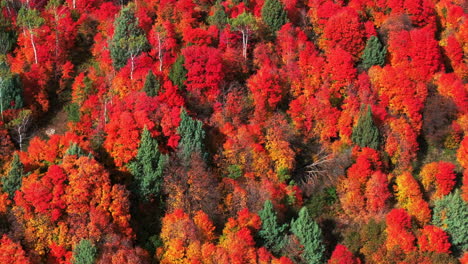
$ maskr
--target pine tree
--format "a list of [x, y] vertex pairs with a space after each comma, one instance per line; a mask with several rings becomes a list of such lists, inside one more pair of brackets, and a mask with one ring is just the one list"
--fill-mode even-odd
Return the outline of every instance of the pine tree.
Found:
[[75, 264], [94, 264], [96, 259], [97, 254], [97, 250], [95, 246], [92, 243], [92, 242], [86, 239], [82, 239], [75, 247], [73, 251], [73, 256], [72, 263]]
[[186, 161], [188, 161], [194, 152], [199, 152], [205, 160], [207, 158], [206, 156], [204, 143], [205, 137], [205, 132], [203, 128], [203, 124], [201, 121], [192, 119], [187, 113], [185, 109], [182, 109], [181, 114], [181, 121], [178, 129], [178, 133], [181, 137], [179, 144], [181, 150], [182, 158]]
[[5, 18], [3, 12], [0, 12], [0, 55], [4, 55], [10, 52], [17, 41], [15, 32], [12, 28], [10, 20]]
[[[110, 51], [114, 66], [118, 70], [127, 64], [128, 59], [132, 59], [132, 67], [134, 58], [139, 55], [142, 51], [146, 51], [149, 47], [145, 34], [138, 24], [138, 19], [135, 17], [133, 9], [131, 5], [121, 9], [119, 16], [115, 20], [115, 30], [114, 35], [110, 44]], [[133, 73], [133, 66], [132, 71]]]
[[179, 89], [183, 89], [184, 88], [184, 84], [187, 78], [187, 74], [188, 72], [186, 68], [185, 70], [184, 64], [185, 60], [183, 56], [184, 55], [179, 55], [172, 67], [169, 74], [169, 78], [172, 82], [175, 85], [179, 87]]
[[80, 121], [80, 107], [78, 103], [71, 103], [67, 105], [66, 104], [65, 109], [66, 111], [68, 116], [68, 120], [71, 122], [72, 122], [76, 123]]
[[19, 190], [22, 184], [23, 170], [23, 165], [21, 162], [17, 153], [15, 153], [13, 157], [13, 160], [11, 161], [10, 168], [6, 176], [2, 178], [3, 190], [8, 193], [10, 198], [13, 198], [16, 191]]
[[371, 36], [368, 40], [363, 54], [362, 57], [362, 65], [367, 69], [374, 65], [378, 65], [383, 66], [385, 62], [385, 59], [387, 52], [386, 48], [380, 43], [379, 39], [375, 36]]
[[460, 251], [468, 251], [468, 203], [462, 199], [460, 195], [460, 191], [456, 190], [455, 192], [445, 196], [441, 199], [435, 201], [434, 213], [433, 218], [433, 223], [446, 231], [450, 235], [452, 244]]
[[228, 17], [224, 10], [224, 8], [221, 4], [218, 0], [214, 7], [215, 9], [215, 11], [213, 15], [208, 18], [208, 22], [210, 25], [214, 25], [218, 27], [219, 29], [223, 29], [228, 22]]
[[380, 134], [378, 129], [375, 125], [373, 121], [371, 108], [372, 107], [368, 106], [365, 115], [361, 115], [357, 124], [354, 128], [351, 137], [352, 141], [362, 147], [369, 147], [377, 150], [379, 146]]
[[157, 95], [159, 91], [160, 87], [160, 83], [159, 81], [153, 73], [151, 69], [147, 74], [143, 89], [147, 95], [152, 97]]
[[77, 145], [79, 144], [74, 143], [73, 142], [67, 150], [66, 149], [65, 155], [76, 155], [78, 159], [78, 157], [86, 156], [85, 152]]
[[323, 263], [323, 256], [325, 249], [324, 245], [322, 241], [322, 231], [318, 225], [309, 215], [307, 208], [303, 207], [299, 212], [299, 215], [297, 219], [292, 221], [291, 225], [291, 229], [292, 233], [298, 237], [299, 241], [303, 246], [302, 256], [306, 263], [311, 264], [319, 264]]
[[270, 29], [273, 33], [279, 30], [287, 21], [287, 14], [282, 3], [278, 0], [266, 0], [261, 10], [262, 18], [265, 23]]
[[284, 237], [285, 237], [284, 233], [288, 225], [285, 224], [281, 226], [278, 224], [276, 212], [274, 210], [272, 202], [269, 200], [265, 201], [263, 209], [259, 211], [259, 215], [262, 221], [262, 227], [259, 233], [260, 238], [264, 241], [265, 247], [269, 249], [272, 253], [276, 254], [280, 253], [280, 252], [283, 247], [285, 243]]
[[129, 171], [133, 174], [134, 178], [132, 189], [137, 196], [145, 200], [149, 200], [150, 198], [159, 196], [160, 195], [163, 182], [163, 172], [168, 160], [167, 156], [162, 154], [159, 150], [157, 139], [153, 139], [146, 126], [142, 133], [139, 149], [135, 160], [128, 165]]
[[10, 109], [18, 109], [23, 107], [22, 86], [18, 75], [13, 75], [10, 70], [7, 64], [0, 59], [0, 113], [2, 113], [2, 120], [3, 118], [3, 111]]

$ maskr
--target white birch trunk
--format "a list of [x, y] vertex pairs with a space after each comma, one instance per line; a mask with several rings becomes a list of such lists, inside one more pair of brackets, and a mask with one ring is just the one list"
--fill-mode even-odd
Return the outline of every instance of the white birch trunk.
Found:
[[131, 58], [131, 70], [130, 77], [132, 81], [133, 79], [134, 64], [134, 59], [135, 57], [132, 53]]
[[33, 48], [35, 60], [35, 64], [39, 63], [38, 62], [37, 52], [35, 44], [34, 39], [33, 33], [31, 29], [29, 29], [31, 42]]
[[158, 41], [158, 52], [159, 66], [159, 70], [161, 73], [162, 69], [163, 63], [162, 57], [162, 53], [161, 40], [159, 32], [157, 35]]
[[0, 110], [2, 121], [4, 120], [3, 109], [3, 80], [4, 79], [0, 78]]

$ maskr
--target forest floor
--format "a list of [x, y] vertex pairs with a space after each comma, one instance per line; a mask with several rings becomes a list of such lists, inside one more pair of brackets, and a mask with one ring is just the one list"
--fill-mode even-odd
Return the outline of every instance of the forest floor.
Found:
[[62, 108], [57, 108], [52, 111], [48, 114], [48, 118], [41, 120], [42, 122], [38, 124], [31, 134], [30, 138], [37, 136], [42, 139], [48, 138], [54, 134], [64, 134], [67, 130], [68, 114], [64, 107], [60, 107]]

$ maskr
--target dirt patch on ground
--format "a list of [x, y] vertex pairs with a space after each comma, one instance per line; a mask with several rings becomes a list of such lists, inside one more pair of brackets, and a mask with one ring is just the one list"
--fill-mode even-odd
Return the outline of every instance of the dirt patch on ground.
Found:
[[51, 114], [53, 114], [48, 123], [41, 126], [36, 130], [34, 132], [31, 136], [31, 138], [35, 137], [36, 136], [42, 138], [40, 139], [44, 139], [48, 138], [54, 134], [63, 134], [67, 131], [68, 127], [67, 128], [68, 116], [67, 111], [63, 108]]

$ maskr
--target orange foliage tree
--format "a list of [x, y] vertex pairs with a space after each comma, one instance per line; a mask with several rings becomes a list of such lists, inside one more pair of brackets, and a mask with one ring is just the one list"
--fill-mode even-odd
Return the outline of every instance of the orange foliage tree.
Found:
[[388, 188], [387, 176], [381, 172], [382, 166], [378, 152], [370, 148], [364, 148], [360, 151], [356, 151], [355, 154], [356, 163], [351, 166], [347, 171], [347, 177], [343, 178], [340, 182], [337, 189], [340, 199], [341, 204], [345, 212], [349, 216], [359, 218], [366, 218], [384, 209], [387, 200], [391, 195]]
[[431, 212], [429, 208], [428, 204], [423, 198], [418, 182], [414, 178], [410, 172], [406, 171], [401, 174], [402, 175], [397, 176], [395, 181], [396, 183], [395, 189], [398, 202], [401, 207], [406, 209], [410, 215], [414, 216], [420, 224], [426, 224], [430, 220], [431, 216]]
[[451, 245], [449, 242], [449, 238], [445, 231], [444, 231], [438, 227], [430, 225], [426, 225], [421, 231], [421, 233], [418, 237], [418, 243], [420, 251], [426, 251], [440, 253], [451, 253], [450, 249]]
[[430, 191], [431, 189], [435, 188], [435, 191], [431, 198], [436, 199], [448, 194], [451, 192], [456, 182], [455, 183], [456, 176], [454, 171], [455, 165], [450, 162], [435, 162], [429, 163], [424, 165], [420, 173], [422, 178], [421, 182], [426, 192]]
[[407, 212], [403, 209], [393, 209], [386, 217], [387, 230], [386, 228], [387, 235], [386, 246], [388, 250], [392, 250], [396, 248], [400, 248], [406, 253], [416, 250], [415, 243], [415, 237], [410, 230], [411, 226], [411, 219]]
[[13, 241], [6, 235], [3, 235], [3, 236], [0, 241], [0, 261], [1, 263], [10, 264], [29, 264], [31, 263], [29, 259], [26, 255], [23, 249], [20, 244]]

